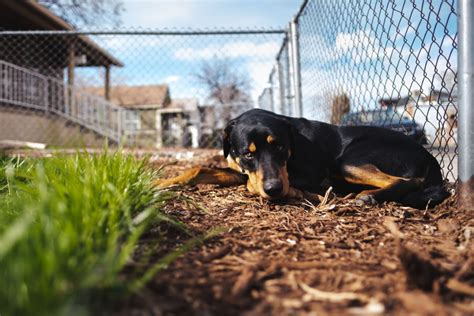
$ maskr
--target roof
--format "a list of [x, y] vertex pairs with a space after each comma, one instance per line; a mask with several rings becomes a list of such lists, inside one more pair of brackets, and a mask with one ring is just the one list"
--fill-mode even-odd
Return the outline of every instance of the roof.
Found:
[[379, 104], [382, 106], [388, 106], [386, 107], [395, 106], [405, 106], [412, 101], [418, 102], [419, 100], [425, 102], [436, 101], [440, 101], [438, 102], [444, 101], [457, 100], [457, 95], [449, 92], [432, 89], [428, 95], [422, 95], [419, 90], [415, 90], [408, 95], [400, 98], [383, 98], [379, 99]]
[[[161, 108], [167, 106], [170, 102], [169, 89], [168, 85], [161, 85], [126, 86], [112, 86], [110, 92], [110, 101], [122, 107], [136, 109], [152, 109]], [[85, 92], [103, 97], [106, 95], [103, 87], [89, 87], [84, 89]]]
[[[74, 27], [43, 6], [34, 1], [0, 1], [0, 30], [15, 30], [19, 31], [26, 30], [75, 31]], [[85, 35], [74, 35], [81, 43], [77, 49], [77, 55], [87, 55], [87, 63], [81, 66], [103, 66], [107, 65], [124, 66], [121, 62]], [[63, 45], [68, 44], [63, 39]], [[47, 35], [51, 37], [59, 35]], [[63, 35], [62, 39], [67, 37]]]
[[198, 109], [198, 100], [195, 98], [179, 98], [177, 99], [173, 99], [170, 104], [169, 107], [171, 108], [175, 108], [180, 109], [185, 112], [190, 112], [199, 110]]
[[385, 106], [389, 107], [394, 106], [404, 106], [408, 104], [412, 98], [409, 96], [404, 96], [406, 97], [398, 98], [391, 98], [379, 99], [379, 103], [381, 106]]

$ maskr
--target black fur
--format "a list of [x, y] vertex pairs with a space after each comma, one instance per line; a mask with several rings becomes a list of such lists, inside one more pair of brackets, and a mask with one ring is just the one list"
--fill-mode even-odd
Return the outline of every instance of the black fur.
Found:
[[[443, 179], [438, 162], [425, 148], [402, 133], [378, 127], [359, 126], [338, 126], [300, 118], [287, 117], [263, 110], [253, 109], [230, 121], [225, 129], [224, 144], [224, 155], [238, 159], [243, 170], [255, 171], [259, 168], [264, 171], [264, 183], [274, 182], [276, 170], [286, 164], [290, 186], [302, 190], [317, 192], [321, 187], [323, 180], [329, 180], [338, 192], [344, 193], [351, 192], [356, 193], [368, 187], [362, 185], [350, 184], [343, 180], [342, 168], [347, 165], [354, 166], [372, 164], [385, 173], [397, 177], [422, 179], [422, 187], [414, 192], [392, 199], [403, 204], [418, 208], [431, 207], [442, 202], [449, 194], [444, 187]], [[265, 140], [268, 134], [274, 135], [277, 143], [269, 145]], [[255, 153], [249, 153], [249, 145], [252, 141], [259, 150]]]

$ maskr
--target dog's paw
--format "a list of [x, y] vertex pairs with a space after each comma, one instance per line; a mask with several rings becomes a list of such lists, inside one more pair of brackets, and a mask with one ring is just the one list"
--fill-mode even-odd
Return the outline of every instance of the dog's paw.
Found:
[[305, 196], [304, 192], [300, 190], [290, 187], [287, 194], [285, 196], [286, 198], [295, 199], [303, 199]]
[[366, 205], [370, 206], [378, 204], [377, 200], [375, 199], [373, 195], [369, 194], [364, 194], [366, 195], [358, 195], [355, 200], [356, 205], [361, 206]]
[[315, 202], [319, 203], [323, 201], [324, 197], [316, 193], [309, 192], [307, 191], [303, 191], [302, 194], [303, 194], [302, 198], [303, 198], [310, 201], [311, 202]]

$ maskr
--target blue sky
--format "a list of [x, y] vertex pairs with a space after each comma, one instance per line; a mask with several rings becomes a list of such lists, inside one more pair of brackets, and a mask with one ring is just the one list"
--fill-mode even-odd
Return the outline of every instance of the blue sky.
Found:
[[271, 27], [285, 27], [290, 19], [296, 12], [302, 1], [300, 0], [124, 0], [125, 11], [123, 17], [123, 23], [125, 28], [131, 27], [132, 28], [139, 27], [156, 29], [171, 28], [205, 28], [224, 27], [228, 28]]

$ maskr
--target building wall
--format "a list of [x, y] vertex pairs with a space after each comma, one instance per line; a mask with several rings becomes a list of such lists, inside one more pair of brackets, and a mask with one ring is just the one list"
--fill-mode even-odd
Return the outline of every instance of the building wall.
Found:
[[49, 146], [58, 147], [103, 147], [105, 143], [105, 138], [93, 132], [87, 130], [56, 115], [15, 107], [4, 106], [0, 105], [0, 140], [4, 139], [45, 143]]

